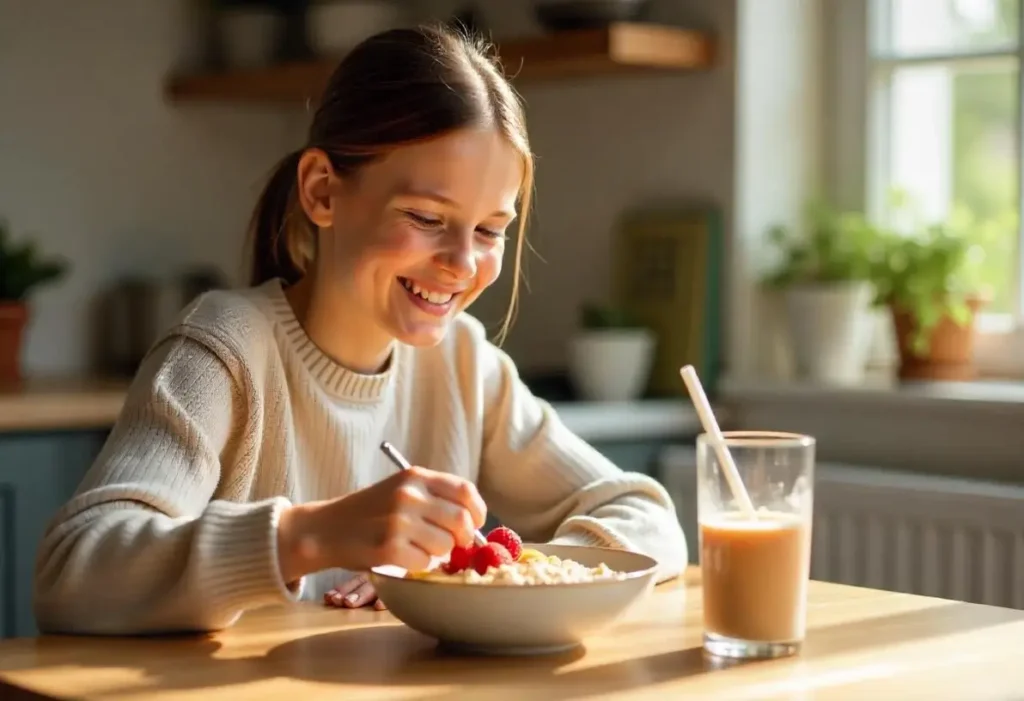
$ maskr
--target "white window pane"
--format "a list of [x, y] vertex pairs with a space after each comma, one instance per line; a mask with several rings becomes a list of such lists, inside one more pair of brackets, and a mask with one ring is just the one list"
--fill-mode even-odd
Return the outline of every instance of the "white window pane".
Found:
[[971, 49], [989, 50], [1014, 44], [1018, 37], [1019, 0], [884, 0], [888, 2], [889, 36], [882, 49], [886, 54], [905, 55], [928, 53], [947, 53]]
[[889, 174], [892, 183], [911, 192], [923, 215], [930, 220], [941, 219], [948, 215], [951, 205], [953, 168], [952, 164], [953, 78], [951, 69], [945, 65], [898, 69], [893, 74], [891, 95], [892, 103]]
[[890, 127], [887, 172], [889, 185], [906, 190], [928, 222], [944, 221], [958, 208], [968, 212], [976, 224], [972, 230], [985, 251], [985, 281], [995, 294], [994, 304], [986, 311], [1003, 313], [1015, 310], [1012, 302], [1016, 277], [1017, 219], [1019, 214], [1017, 146], [1017, 70], [1015, 61], [1005, 64], [972, 69], [952, 64], [902, 67], [893, 72], [890, 96]]

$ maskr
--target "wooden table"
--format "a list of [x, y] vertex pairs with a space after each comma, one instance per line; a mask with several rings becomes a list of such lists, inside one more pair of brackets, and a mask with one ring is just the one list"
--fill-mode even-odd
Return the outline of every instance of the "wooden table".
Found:
[[419, 701], [514, 699], [620, 699], [711, 698], [721, 700], [813, 699], [966, 701], [1024, 699], [1024, 612], [822, 583], [812, 583], [809, 601], [809, 634], [803, 653], [793, 658], [737, 664], [721, 663], [703, 656], [701, 648], [701, 591], [698, 570], [690, 569], [682, 580], [661, 585], [614, 629], [589, 641], [584, 651], [548, 658], [460, 658], [439, 653], [434, 642], [402, 626], [386, 612], [328, 610], [311, 604], [249, 613], [232, 629], [211, 636], [152, 639], [99, 639], [51, 637], [0, 642], [0, 699], [201, 700], [283, 699], [287, 701], [412, 699]]

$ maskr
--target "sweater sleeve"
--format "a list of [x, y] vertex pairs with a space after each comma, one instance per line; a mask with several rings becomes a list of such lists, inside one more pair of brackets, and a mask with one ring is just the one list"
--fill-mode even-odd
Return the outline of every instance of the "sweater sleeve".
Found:
[[495, 516], [519, 533], [525, 540], [623, 548], [647, 554], [659, 562], [659, 582], [678, 576], [687, 565], [687, 544], [671, 497], [660, 483], [646, 475], [622, 470], [567, 428], [549, 404], [533, 395], [519, 377], [511, 358], [485, 340], [477, 344], [480, 371], [483, 375], [484, 430], [479, 483], [482, 496]]
[[39, 628], [45, 632], [117, 634], [215, 630], [231, 625], [245, 610], [269, 603], [294, 600], [298, 594], [282, 583], [277, 556], [277, 521], [288, 502], [281, 497], [247, 504], [213, 498], [223, 483], [247, 479], [232, 456], [245, 442], [248, 402], [227, 367], [213, 351], [191, 338], [171, 335], [148, 355], [128, 393], [125, 406], [104, 448], [72, 499], [54, 516], [40, 544], [35, 573], [34, 610]]

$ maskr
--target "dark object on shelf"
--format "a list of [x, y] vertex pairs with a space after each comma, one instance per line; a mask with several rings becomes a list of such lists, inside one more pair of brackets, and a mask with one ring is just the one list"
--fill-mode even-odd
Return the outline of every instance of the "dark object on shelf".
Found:
[[547, 29], [553, 31], [567, 31], [598, 28], [604, 27], [614, 22], [624, 22], [637, 20], [650, 4], [650, 0], [536, 0], [535, 13], [539, 22]]
[[568, 377], [567, 372], [553, 372], [549, 373], [526, 374], [522, 378], [523, 382], [535, 396], [549, 402], [576, 402], [580, 401]]
[[307, 28], [310, 0], [274, 0], [274, 4], [284, 18], [284, 22], [281, 32], [279, 51], [282, 60], [289, 61], [300, 61], [315, 58], [314, 53], [309, 46], [307, 34]]

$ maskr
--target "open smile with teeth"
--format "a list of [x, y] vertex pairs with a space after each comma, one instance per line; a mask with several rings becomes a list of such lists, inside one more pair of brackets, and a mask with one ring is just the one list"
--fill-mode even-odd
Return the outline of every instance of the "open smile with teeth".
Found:
[[451, 293], [445, 293], [430, 291], [424, 289], [416, 283], [404, 278], [399, 278], [402, 285], [411, 293], [434, 305], [443, 306], [451, 302], [455, 295]]

